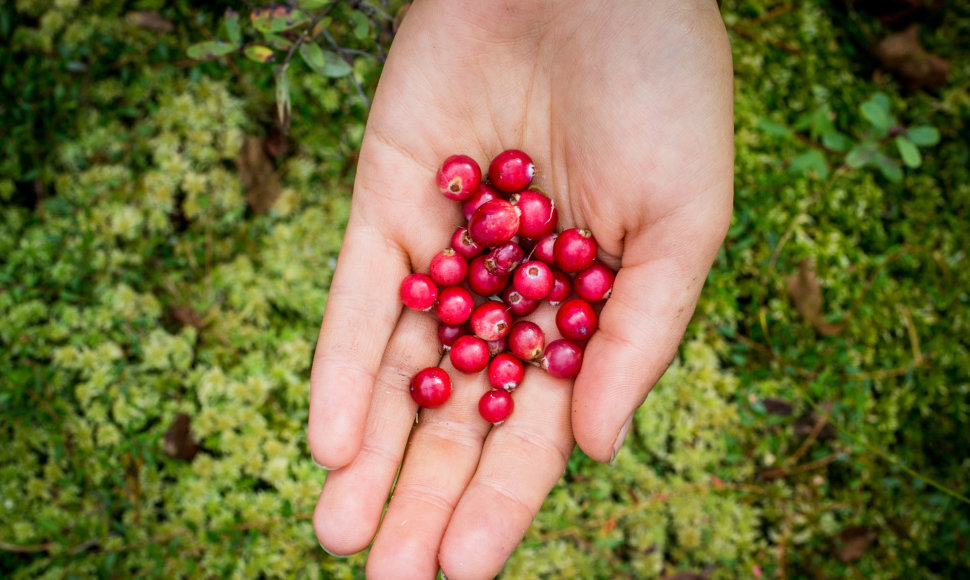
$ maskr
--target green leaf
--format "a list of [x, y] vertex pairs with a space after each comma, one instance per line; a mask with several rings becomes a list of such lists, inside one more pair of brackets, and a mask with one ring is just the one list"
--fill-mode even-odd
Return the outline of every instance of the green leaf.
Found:
[[822, 145], [831, 150], [841, 152], [847, 151], [853, 144], [852, 140], [847, 136], [837, 131], [824, 133], [821, 139]]
[[308, 10], [314, 10], [330, 4], [332, 0], [299, 0], [298, 5], [299, 3], [300, 8]]
[[917, 146], [931, 146], [936, 145], [940, 139], [939, 131], [935, 127], [922, 125], [915, 127], [909, 128], [906, 133], [910, 141]]
[[277, 50], [288, 51], [293, 46], [293, 42], [282, 36], [276, 34], [264, 33], [263, 35], [263, 39], [268, 45]]
[[254, 26], [258, 31], [265, 33], [276, 33], [286, 31], [308, 23], [310, 19], [304, 12], [282, 4], [276, 4], [254, 9], [251, 15], [251, 19]]
[[359, 40], [363, 40], [369, 37], [370, 22], [367, 16], [361, 11], [354, 11], [351, 15], [351, 22], [354, 27], [353, 32], [354, 36]]
[[850, 150], [846, 157], [846, 164], [855, 169], [860, 168], [871, 162], [878, 151], [876, 145], [871, 142], [864, 142], [856, 145]]
[[287, 67], [283, 66], [277, 72], [276, 78], [277, 82], [276, 87], [276, 95], [278, 119], [282, 131], [285, 136], [288, 132], [291, 117], [290, 94], [287, 73]]
[[217, 41], [207, 41], [191, 45], [187, 50], [187, 55], [191, 58], [197, 60], [207, 60], [223, 56], [235, 51], [237, 47], [229, 43]]
[[829, 174], [829, 168], [824, 156], [821, 152], [815, 149], [811, 149], [793, 158], [789, 165], [789, 171], [796, 174], [813, 173], [820, 179], [825, 179]]
[[352, 71], [352, 67], [338, 55], [334, 52], [322, 50], [317, 44], [310, 42], [306, 42], [300, 45], [299, 51], [302, 58], [311, 69], [328, 77], [340, 77], [345, 76]]
[[280, 515], [284, 518], [289, 518], [293, 515], [292, 504], [287, 498], [283, 503], [281, 507]]
[[902, 170], [896, 162], [880, 152], [877, 152], [876, 156], [872, 160], [885, 178], [894, 183], [897, 183], [901, 181], [903, 177]]
[[783, 138], [787, 138], [791, 137], [792, 133], [788, 127], [765, 118], [759, 118], [756, 125], [759, 130], [770, 136]]
[[909, 167], [916, 168], [920, 166], [922, 162], [921, 156], [917, 146], [904, 135], [897, 135], [894, 140], [903, 162]]
[[256, 62], [265, 63], [272, 62], [275, 58], [275, 53], [271, 48], [260, 45], [251, 45], [253, 46], [248, 46], [244, 49], [244, 53], [247, 58]]
[[227, 9], [225, 15], [224, 22], [228, 39], [230, 43], [239, 46], [242, 42], [242, 36], [238, 11], [237, 12], [231, 9]]
[[868, 100], [860, 106], [860, 111], [863, 117], [881, 134], [885, 134], [892, 125], [894, 121], [889, 111], [889, 99], [884, 93], [876, 93]]

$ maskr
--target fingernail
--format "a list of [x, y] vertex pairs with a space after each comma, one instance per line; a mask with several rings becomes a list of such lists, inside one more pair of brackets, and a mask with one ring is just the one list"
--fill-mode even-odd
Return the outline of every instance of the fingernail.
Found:
[[620, 449], [624, 442], [635, 415], [631, 414], [619, 431], [618, 435], [614, 443], [611, 456], [609, 463], [612, 464], [616, 458]]
[[333, 552], [328, 549], [321, 543], [319, 543], [321, 548], [322, 549], [328, 554], [332, 557], [344, 559], [342, 558], [347, 558], [352, 554], [338, 554]]
[[314, 464], [318, 467], [326, 471], [331, 471], [334, 469], [321, 464], [314, 458], [313, 458], [311, 454], [311, 459]]

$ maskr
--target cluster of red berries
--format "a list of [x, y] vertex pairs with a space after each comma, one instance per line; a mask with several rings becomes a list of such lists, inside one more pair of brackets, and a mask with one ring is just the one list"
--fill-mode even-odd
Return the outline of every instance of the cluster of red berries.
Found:
[[[552, 200], [531, 185], [535, 167], [530, 157], [520, 150], [506, 150], [492, 160], [485, 182], [479, 164], [467, 155], [448, 156], [437, 173], [437, 186], [444, 196], [460, 202], [467, 223], [454, 232], [449, 247], [432, 258], [428, 274], [412, 273], [400, 285], [400, 296], [405, 306], [420, 311], [433, 310], [439, 320], [438, 336], [456, 370], [470, 374], [486, 370], [492, 388], [479, 401], [479, 412], [485, 420], [499, 425], [513, 412], [512, 392], [524, 377], [524, 363], [538, 364], [554, 377], [571, 379], [580, 372], [585, 342], [597, 330], [598, 316], [592, 304], [606, 300], [611, 291], [615, 273], [596, 259], [598, 244], [587, 229], [569, 228], [557, 234], [558, 212]], [[444, 368], [430, 367], [419, 371], [411, 381], [410, 394], [419, 405], [428, 409], [442, 405], [451, 395], [451, 381]], [[534, 322], [512, 319], [534, 313], [543, 299], [557, 306], [556, 325], [563, 338], [546, 344], [544, 333]]]

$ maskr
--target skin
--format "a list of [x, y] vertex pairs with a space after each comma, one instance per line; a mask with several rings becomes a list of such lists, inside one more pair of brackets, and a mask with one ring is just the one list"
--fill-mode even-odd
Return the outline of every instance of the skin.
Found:
[[[559, 1], [421, 0], [414, 3], [395, 38], [376, 94], [361, 150], [351, 214], [330, 293], [312, 369], [308, 439], [313, 459], [330, 470], [312, 522], [322, 546], [335, 555], [355, 553], [372, 544], [367, 563], [368, 578], [433, 578], [440, 568], [450, 580], [494, 577], [522, 538], [549, 491], [560, 478], [575, 444], [597, 461], [611, 461], [622, 442], [630, 419], [673, 357], [730, 219], [733, 190], [732, 71], [727, 37], [715, 3], [710, 0]], [[459, 205], [437, 192], [434, 175], [441, 161], [453, 153], [467, 153], [483, 165], [507, 148], [523, 149], [537, 162], [537, 182], [558, 204], [561, 226], [589, 227], [600, 244], [600, 259], [618, 271], [612, 296], [601, 312], [599, 330], [588, 343], [583, 370], [575, 381], [557, 380], [531, 365], [515, 395], [515, 414], [495, 429], [477, 415], [477, 400], [489, 387], [484, 373], [466, 376], [454, 370], [438, 348], [434, 316], [402, 309], [395, 282], [413, 271], [424, 271], [463, 220]], [[442, 365], [453, 379], [453, 398], [441, 408], [421, 411], [417, 425], [407, 383], [417, 370]], [[545, 305], [530, 317], [555, 341], [554, 308]], [[382, 521], [382, 511], [393, 484], [395, 491]]]

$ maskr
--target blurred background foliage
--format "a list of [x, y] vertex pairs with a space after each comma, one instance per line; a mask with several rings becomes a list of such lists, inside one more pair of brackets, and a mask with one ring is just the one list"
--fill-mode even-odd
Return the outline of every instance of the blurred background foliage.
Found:
[[[309, 362], [349, 206], [351, 182], [366, 112], [403, 3], [307, 1], [305, 21], [280, 25], [263, 5], [152, 0], [17, 0], [0, 5], [0, 438], [0, 576], [15, 578], [150, 577], [362, 577], [365, 554], [338, 561], [319, 550], [308, 519], [325, 475], [310, 462], [305, 443]], [[961, 2], [910, 0], [726, 0], [721, 4], [735, 55], [737, 173], [735, 217], [676, 361], [639, 412], [627, 445], [612, 466], [596, 464], [578, 452], [504, 572], [503, 578], [956, 578], [970, 575], [966, 554], [970, 530], [970, 274], [964, 270], [970, 242], [970, 45], [970, 6]]]

